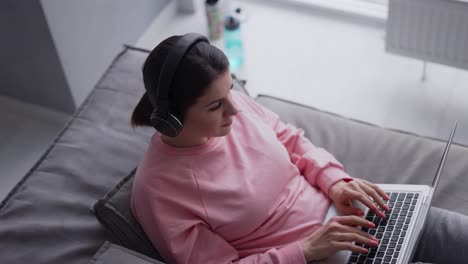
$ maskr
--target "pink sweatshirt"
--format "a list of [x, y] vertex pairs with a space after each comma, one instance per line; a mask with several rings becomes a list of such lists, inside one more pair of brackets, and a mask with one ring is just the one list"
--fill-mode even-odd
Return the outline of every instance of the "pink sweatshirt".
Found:
[[277, 115], [240, 92], [232, 91], [233, 100], [239, 111], [234, 119], [230, 133], [223, 137], [210, 138], [206, 144], [187, 148], [176, 148], [163, 143], [158, 132], [154, 134], [146, 153], [139, 165], [134, 180], [131, 201], [133, 214], [163, 258], [169, 263], [200, 263], [204, 264], [243, 263], [307, 263], [298, 243], [312, 234], [322, 223], [330, 203], [327, 196], [330, 186], [341, 179], [352, 179], [343, 170], [343, 166], [328, 152], [315, 146], [303, 136], [303, 130], [282, 122]]

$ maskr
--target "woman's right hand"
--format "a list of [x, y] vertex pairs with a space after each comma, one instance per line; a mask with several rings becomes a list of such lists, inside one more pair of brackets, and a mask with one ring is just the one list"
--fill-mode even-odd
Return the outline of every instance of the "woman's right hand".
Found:
[[356, 227], [359, 226], [370, 228], [376, 227], [373, 223], [359, 216], [350, 215], [348, 216], [337, 216], [333, 217], [325, 224], [319, 228], [309, 237], [299, 243], [304, 254], [306, 262], [320, 260], [326, 258], [340, 250], [350, 250], [354, 252], [367, 253], [365, 248], [354, 245], [352, 242], [360, 243], [374, 247], [378, 247], [378, 239]]

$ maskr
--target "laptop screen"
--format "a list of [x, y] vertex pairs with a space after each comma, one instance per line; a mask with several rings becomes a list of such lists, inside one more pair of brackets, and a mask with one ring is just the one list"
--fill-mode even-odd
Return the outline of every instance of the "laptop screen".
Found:
[[455, 123], [448, 140], [442, 157], [437, 169], [436, 174], [433, 180], [432, 187], [430, 191], [429, 199], [429, 205], [433, 204], [432, 203], [432, 199], [435, 191], [438, 185], [441, 173], [444, 167], [447, 156], [450, 149], [451, 144], [457, 127], [457, 121], [455, 121]]

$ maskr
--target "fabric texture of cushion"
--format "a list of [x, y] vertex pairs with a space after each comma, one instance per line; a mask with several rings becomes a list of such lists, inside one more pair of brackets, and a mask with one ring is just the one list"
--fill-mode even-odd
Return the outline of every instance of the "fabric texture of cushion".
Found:
[[163, 264], [162, 262], [152, 259], [144, 255], [112, 243], [106, 240], [96, 253], [90, 260], [87, 264], [150, 264]]

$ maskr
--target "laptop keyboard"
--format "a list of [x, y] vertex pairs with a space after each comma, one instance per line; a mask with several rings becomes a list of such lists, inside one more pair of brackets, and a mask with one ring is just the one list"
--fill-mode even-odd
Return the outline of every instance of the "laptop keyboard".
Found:
[[366, 217], [366, 219], [374, 223], [377, 227], [373, 228], [363, 228], [361, 229], [379, 239], [379, 247], [373, 247], [357, 243], [356, 244], [369, 250], [369, 253], [359, 253], [353, 252], [349, 260], [348, 264], [375, 263], [373, 264], [389, 263], [393, 264], [397, 262], [399, 256], [406, 237], [411, 218], [412, 218], [419, 195], [418, 193], [406, 192], [387, 192], [387, 195], [391, 198], [386, 203], [391, 208], [389, 212], [384, 211], [386, 215], [384, 219], [376, 215], [372, 211], [368, 210]]

